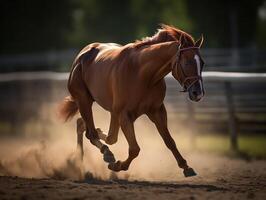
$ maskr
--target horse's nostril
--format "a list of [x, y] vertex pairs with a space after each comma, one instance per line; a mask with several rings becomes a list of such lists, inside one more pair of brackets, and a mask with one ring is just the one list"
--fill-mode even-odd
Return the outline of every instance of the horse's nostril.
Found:
[[192, 91], [193, 96], [197, 96], [197, 91]]

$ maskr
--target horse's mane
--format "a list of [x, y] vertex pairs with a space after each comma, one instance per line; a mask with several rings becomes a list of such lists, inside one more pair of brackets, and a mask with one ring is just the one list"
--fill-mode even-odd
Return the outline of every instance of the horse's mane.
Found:
[[134, 66], [134, 61], [135, 63], [136, 59], [129, 59], [130, 54], [131, 50], [136, 48], [138, 49], [147, 45], [157, 44], [160, 43], [171, 41], [179, 41], [181, 35], [182, 35], [181, 44], [182, 47], [189, 47], [194, 46], [195, 43], [193, 37], [189, 34], [179, 29], [169, 25], [161, 24], [160, 27], [154, 35], [150, 37], [143, 38], [142, 40], [138, 40], [133, 43], [130, 43], [126, 45], [121, 48], [120, 55], [117, 60], [118, 61], [115, 61], [121, 65]]
[[147, 37], [141, 40], [138, 40], [134, 43], [137, 48], [147, 45], [150, 45], [164, 42], [171, 41], [178, 41], [181, 35], [182, 35], [182, 47], [194, 46], [194, 41], [193, 37], [189, 34], [179, 29], [169, 25], [161, 24], [160, 27], [155, 35], [151, 37]]

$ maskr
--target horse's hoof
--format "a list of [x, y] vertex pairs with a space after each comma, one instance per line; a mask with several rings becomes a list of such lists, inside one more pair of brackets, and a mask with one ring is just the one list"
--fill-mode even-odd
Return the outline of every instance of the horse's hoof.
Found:
[[112, 152], [111, 152], [109, 149], [105, 151], [103, 155], [103, 160], [108, 163], [114, 163], [115, 162], [115, 158]]
[[197, 176], [195, 175], [197, 175], [195, 171], [191, 168], [187, 168], [186, 170], [185, 168], [183, 172], [185, 177]]
[[108, 168], [111, 170], [116, 172], [121, 171], [121, 161], [116, 161], [118, 162], [109, 163]]

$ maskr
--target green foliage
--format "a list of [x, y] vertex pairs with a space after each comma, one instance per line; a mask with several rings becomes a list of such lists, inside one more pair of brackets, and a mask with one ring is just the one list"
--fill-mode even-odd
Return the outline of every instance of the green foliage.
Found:
[[[146, 36], [152, 36], [161, 23], [171, 24], [184, 30], [195, 36], [199, 36], [202, 33], [206, 36], [206, 41], [205, 45], [209, 47], [230, 47], [232, 44], [232, 27], [236, 27], [239, 46], [249, 46], [258, 43], [262, 46], [265, 44], [265, 21], [259, 21], [257, 13], [258, 9], [262, 4], [264, 0], [258, 0], [254, 1], [244, 0], [229, 1], [229, 0], [218, 1], [200, 0], [202, 1], [184, 0], [102, 0], [42, 0], [38, 1], [34, 0], [15, 0], [11, 1], [1, 1], [1, 34], [0, 41], [1, 45], [0, 54], [23, 53], [41, 51], [54, 50], [62, 48], [80, 48], [86, 44], [97, 41], [104, 42], [115, 42], [124, 44]], [[236, 14], [236, 23], [232, 26], [230, 21], [232, 12]]]
[[72, 23], [71, 14], [73, 11], [72, 1], [59, 0], [55, 1], [51, 0], [33, 1], [35, 0], [13, 0], [11, 1], [1, 1], [0, 10], [1, 30], [0, 45], [1, 43], [0, 53], [3, 54], [30, 52], [40, 51], [50, 49], [62, 48], [66, 46], [66, 34], [71, 28]]
[[158, 26], [159, 23], [163, 23], [173, 25], [182, 29], [189, 31], [192, 29], [192, 23], [187, 14], [186, 1], [184, 0], [177, 1], [175, 0], [158, 0], [154, 1], [144, 0], [132, 0], [131, 3], [131, 12], [135, 18], [136, 22], [142, 22], [136, 24], [137, 34], [137, 38], [138, 38], [153, 34]]
[[[200, 1], [187, 1], [188, 5], [189, 15], [195, 23], [194, 24], [193, 31], [198, 35], [202, 33], [206, 36], [206, 45], [209, 47], [231, 47], [233, 42], [235, 42], [238, 47], [243, 47], [253, 45], [255, 41], [255, 34], [257, 31], [258, 12], [258, 8], [262, 5], [263, 0], [249, 1], [251, 0], [242, 0], [228, 1], [230, 0], [216, 1], [202, 0]], [[236, 40], [238, 41], [233, 41], [233, 31], [236, 31]]]
[[265, 38], [266, 34], [266, 0], [261, 8], [260, 8], [259, 12], [260, 20], [257, 20], [257, 26], [256, 39], [256, 43], [258, 46], [259, 47], [265, 48], [266, 46], [266, 36]]
[[134, 20], [131, 15], [130, 8], [127, 1], [118, 0], [114, 1], [109, 1], [105, 0], [101, 1], [92, 0], [88, 1], [84, 0], [80, 0], [77, 8], [74, 12], [73, 18], [75, 22], [75, 26], [72, 33], [69, 34], [69, 38], [73, 45], [84, 45], [84, 44], [98, 41], [99, 42], [118, 42], [126, 43], [135, 36], [134, 27]]
[[[197, 137], [196, 139], [195, 146], [197, 151], [202, 151], [231, 155], [230, 142], [230, 140], [229, 135], [218, 135], [212, 134], [214, 135], [202, 135]], [[238, 142], [239, 148], [239, 152], [240, 152], [248, 157], [255, 158], [261, 158], [265, 159], [266, 157], [266, 137], [263, 135], [250, 134], [252, 135], [239, 135]], [[241, 154], [239, 155], [235, 155], [237, 156], [241, 156]]]

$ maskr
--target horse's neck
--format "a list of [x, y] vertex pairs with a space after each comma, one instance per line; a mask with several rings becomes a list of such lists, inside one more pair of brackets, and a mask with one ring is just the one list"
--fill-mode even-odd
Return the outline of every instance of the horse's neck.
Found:
[[154, 75], [150, 80], [150, 84], [153, 85], [160, 81], [162, 79], [168, 74], [171, 72], [172, 68], [172, 63], [168, 63], [162, 66], [161, 67], [157, 72], [156, 71]]
[[140, 65], [141, 69], [140, 71], [142, 79], [148, 81], [150, 85], [152, 85], [156, 83], [160, 80], [162, 79], [171, 71], [173, 62], [177, 55], [178, 50], [178, 46], [177, 42], [166, 42], [164, 43], [156, 44], [146, 48], [140, 52]]

